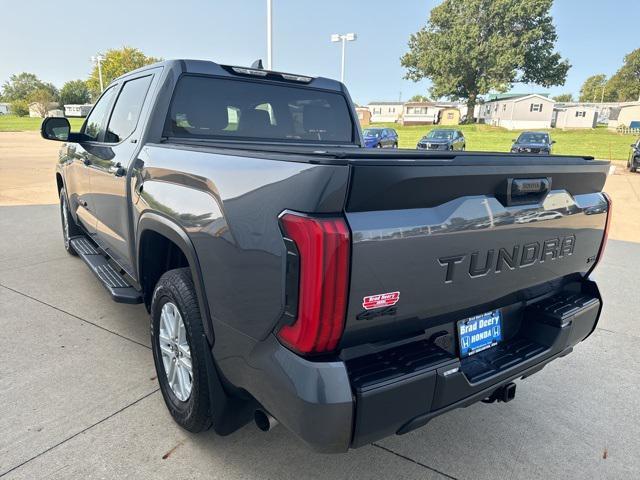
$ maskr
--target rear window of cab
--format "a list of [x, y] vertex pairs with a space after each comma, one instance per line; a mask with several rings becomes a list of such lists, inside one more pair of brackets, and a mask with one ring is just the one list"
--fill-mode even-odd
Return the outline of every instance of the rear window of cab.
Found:
[[345, 97], [340, 93], [283, 84], [191, 75], [185, 75], [179, 79], [171, 103], [164, 134], [169, 137], [280, 142], [326, 144], [354, 144], [354, 131], [348, 104]]

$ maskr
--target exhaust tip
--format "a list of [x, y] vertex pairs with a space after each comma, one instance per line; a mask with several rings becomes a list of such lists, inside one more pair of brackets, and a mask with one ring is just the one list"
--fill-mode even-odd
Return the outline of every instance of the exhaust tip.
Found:
[[277, 420], [273, 417], [267, 413], [262, 410], [256, 410], [254, 414], [254, 421], [256, 425], [260, 430], [264, 432], [268, 432], [278, 424]]

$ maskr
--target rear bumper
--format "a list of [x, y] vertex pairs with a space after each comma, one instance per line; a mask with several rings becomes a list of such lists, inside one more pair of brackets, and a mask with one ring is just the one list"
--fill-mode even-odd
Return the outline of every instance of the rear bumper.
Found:
[[284, 425], [315, 450], [326, 452], [341, 452], [368, 444], [389, 435], [406, 433], [425, 424], [442, 413], [477, 402], [511, 381], [531, 375], [556, 358], [569, 354], [574, 345], [586, 338], [595, 329], [601, 308], [600, 295], [594, 283], [586, 281], [582, 292], [560, 295], [543, 300], [524, 310], [521, 327], [516, 335], [494, 348], [462, 360], [425, 339], [345, 362], [310, 362], [290, 352], [271, 337], [254, 350], [251, 362], [262, 370], [247, 388], [264, 407]]

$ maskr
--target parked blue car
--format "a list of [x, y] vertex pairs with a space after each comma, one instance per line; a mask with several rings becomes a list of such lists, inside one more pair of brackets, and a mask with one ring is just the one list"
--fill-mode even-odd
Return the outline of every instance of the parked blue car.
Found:
[[394, 129], [388, 128], [368, 128], [363, 131], [364, 145], [367, 148], [398, 148], [398, 134]]

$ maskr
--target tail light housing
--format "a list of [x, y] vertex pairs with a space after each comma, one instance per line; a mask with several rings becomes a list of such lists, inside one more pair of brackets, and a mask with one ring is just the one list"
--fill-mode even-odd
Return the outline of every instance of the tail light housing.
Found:
[[592, 273], [600, 262], [603, 256], [604, 252], [608, 239], [611, 223], [613, 211], [613, 203], [611, 198], [606, 192], [602, 192], [608, 205], [604, 231], [603, 238], [595, 261], [593, 265], [589, 271], [587, 277]]
[[350, 237], [349, 230], [344, 219], [340, 217], [313, 217], [295, 213], [286, 213], [279, 218], [286, 238], [294, 243], [297, 256], [297, 272], [288, 272], [288, 276], [297, 274], [298, 282], [292, 286], [297, 289], [297, 306], [293, 320], [279, 329], [277, 335], [280, 341], [289, 348], [303, 355], [329, 352], [336, 349], [344, 329], [347, 301], [350, 249]]

